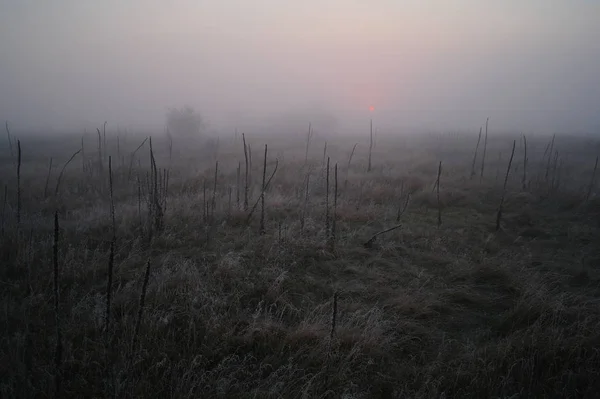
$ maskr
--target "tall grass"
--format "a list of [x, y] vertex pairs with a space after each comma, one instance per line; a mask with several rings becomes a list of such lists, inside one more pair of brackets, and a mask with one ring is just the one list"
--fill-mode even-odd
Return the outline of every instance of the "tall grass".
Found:
[[[286, 162], [268, 160], [271, 141], [264, 148], [262, 177], [244, 214], [248, 223], [260, 206], [260, 219], [250, 228], [238, 222], [233, 207], [242, 207], [242, 165], [236, 157], [200, 160], [202, 177], [184, 175], [188, 163], [174, 158], [171, 188], [168, 168], [158, 168], [168, 149], [150, 138], [150, 165], [135, 171], [135, 180], [125, 181], [126, 162], [118, 168], [106, 151], [108, 176], [76, 170], [60, 184], [64, 193], [51, 202], [39, 200], [46, 176], [47, 159], [41, 158], [39, 176], [34, 176], [36, 163], [27, 156], [19, 172], [25, 192], [21, 212], [21, 230], [30, 229], [29, 251], [12, 258], [1, 252], [4, 267], [0, 271], [4, 320], [0, 358], [7, 360], [0, 389], [0, 397], [59, 396], [167, 397], [178, 396], [225, 397], [448, 397], [573, 396], [593, 397], [599, 359], [592, 343], [600, 325], [599, 313], [591, 306], [597, 293], [592, 283], [598, 277], [592, 267], [574, 268], [566, 261], [583, 255], [590, 265], [596, 257], [597, 226], [593, 223], [594, 207], [561, 209], [572, 193], [576, 204], [593, 197], [598, 156], [591, 177], [577, 169], [583, 162], [566, 157], [572, 147], [553, 148], [547, 182], [565, 194], [543, 202], [546, 188], [528, 184], [528, 193], [508, 195], [516, 140], [508, 163], [495, 225], [504, 227], [503, 234], [486, 234], [485, 215], [498, 204], [495, 187], [469, 184], [467, 175], [481, 159], [471, 160], [472, 143], [465, 143], [466, 157], [445, 157], [434, 170], [428, 147], [413, 156], [378, 153], [372, 173], [352, 175], [352, 184], [346, 185], [355, 144], [348, 158], [343, 192], [339, 186], [338, 148], [350, 148], [352, 143], [331, 141], [320, 175], [302, 164], [319, 166], [320, 153], [306, 159], [304, 142], [286, 153]], [[548, 162], [529, 164], [530, 150], [523, 151], [524, 169], [514, 182], [517, 189], [534, 176], [542, 177]], [[14, 212], [8, 199], [8, 187], [15, 187], [11, 161], [10, 175], [3, 191], [2, 230], [12, 234]], [[164, 233], [138, 239], [144, 223], [155, 229], [156, 204], [162, 208]], [[109, 185], [106, 197], [88, 189], [79, 193], [75, 179], [89, 179], [88, 187]], [[410, 203], [437, 211], [437, 229], [430, 213], [415, 212], [401, 220]], [[203, 219], [214, 226], [207, 247], [196, 227]], [[325, 239], [310, 219], [313, 206], [322, 219], [325, 204]], [[45, 212], [54, 205], [54, 233]], [[487, 174], [496, 168], [496, 156], [486, 161]], [[148, 203], [148, 221], [142, 218], [142, 197]], [[32, 265], [52, 265], [52, 281], [44, 270]], [[240, 154], [237, 141], [232, 148], [219, 154]], [[568, 221], [569, 235], [558, 234]], [[487, 150], [498, 151], [495, 142]]]

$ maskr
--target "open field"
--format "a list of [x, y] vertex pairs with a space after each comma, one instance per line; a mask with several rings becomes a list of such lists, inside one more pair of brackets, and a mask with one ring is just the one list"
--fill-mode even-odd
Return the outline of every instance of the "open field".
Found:
[[[54, 396], [56, 389], [61, 397], [394, 398], [456, 398], [597, 397], [600, 381], [600, 184], [594, 184], [594, 163], [600, 151], [599, 139], [568, 136], [527, 136], [527, 163], [521, 136], [490, 134], [482, 170], [484, 137], [473, 162], [478, 133], [378, 136], [373, 149], [372, 168], [368, 173], [369, 137], [312, 137], [305, 163], [306, 136], [246, 136], [251, 151], [247, 210], [244, 205], [246, 172], [242, 138], [231, 135], [209, 145], [194, 141], [156, 135], [151, 139], [156, 168], [152, 167], [149, 140], [133, 155], [145, 135], [117, 133], [108, 129], [106, 136], [20, 137], [21, 154], [20, 177], [16, 140], [0, 147], [0, 172], [2, 195], [0, 394], [2, 398]], [[495, 225], [514, 139], [516, 143], [498, 231]], [[264, 195], [264, 215], [260, 198], [262, 184], [273, 175]], [[57, 187], [62, 167], [84, 145], [67, 166]], [[263, 160], [266, 143], [268, 147], [265, 173]], [[376, 233], [397, 227], [370, 240]]]

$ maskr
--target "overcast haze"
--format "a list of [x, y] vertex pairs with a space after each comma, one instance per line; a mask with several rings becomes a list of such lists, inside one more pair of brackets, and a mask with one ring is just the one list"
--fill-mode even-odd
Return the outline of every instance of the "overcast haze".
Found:
[[556, 131], [600, 131], [600, 2], [589, 0], [533, 0], [525, 1], [322, 0], [284, 1], [280, 0], [158, 1], [145, 0], [53, 1], [0, 0], [0, 117], [20, 126], [97, 127], [107, 120], [113, 126], [162, 126], [167, 107], [193, 106], [214, 126], [230, 127], [299, 110], [317, 110], [330, 113], [349, 124], [369, 118], [369, 106], [375, 106], [374, 118], [384, 125], [475, 129], [489, 116], [497, 128]]

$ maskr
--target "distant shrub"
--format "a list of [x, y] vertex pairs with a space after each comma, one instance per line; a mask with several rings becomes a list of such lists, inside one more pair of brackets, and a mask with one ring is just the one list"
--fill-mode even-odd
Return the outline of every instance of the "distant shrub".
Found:
[[171, 108], [166, 115], [166, 124], [169, 132], [175, 136], [186, 137], [199, 137], [204, 135], [206, 126], [202, 116], [189, 106], [187, 106], [181, 109]]

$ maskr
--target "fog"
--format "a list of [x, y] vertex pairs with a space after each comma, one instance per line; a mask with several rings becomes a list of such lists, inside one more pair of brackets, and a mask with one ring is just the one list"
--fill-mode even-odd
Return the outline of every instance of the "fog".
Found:
[[600, 2], [589, 0], [482, 1], [478, 0], [320, 0], [286, 1], [276, 0], [162, 1], [154, 0], [52, 1], [0, 0], [0, 117], [21, 128], [68, 129], [100, 126], [106, 119], [113, 127], [162, 128], [167, 108], [189, 105], [201, 113], [213, 128], [230, 129], [252, 125], [316, 119], [329, 121], [326, 129], [339, 131], [367, 124], [370, 117], [382, 128], [476, 129], [490, 116], [490, 125], [499, 130], [600, 132]]

